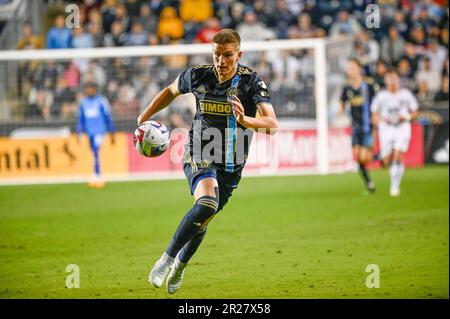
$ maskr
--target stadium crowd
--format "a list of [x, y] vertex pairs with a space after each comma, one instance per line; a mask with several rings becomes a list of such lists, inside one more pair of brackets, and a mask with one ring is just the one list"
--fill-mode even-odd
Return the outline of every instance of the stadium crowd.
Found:
[[[159, 0], [144, 1], [136, 0], [86, 0], [77, 2], [80, 8], [80, 28], [68, 29], [65, 24], [64, 7], [61, 14], [51, 17], [53, 25], [44, 36], [35, 34], [31, 25], [27, 22], [23, 28], [23, 36], [16, 45], [18, 49], [41, 49], [114, 47], [182, 43], [209, 43], [214, 33], [223, 28], [235, 28], [244, 40], [299, 39], [318, 37], [338, 38], [346, 35], [353, 39], [352, 56], [356, 57], [379, 85], [383, 87], [383, 76], [389, 66], [397, 67], [403, 84], [415, 92], [422, 108], [430, 107], [438, 100], [448, 100], [448, 76], [449, 68], [448, 47], [449, 35], [448, 30], [449, 12], [447, 0], [383, 0], [375, 1], [353, 0], [331, 1], [303, 0], [258, 0], [252, 1], [214, 0], [185, 0], [181, 1]], [[159, 58], [79, 59], [66, 62], [30, 62], [21, 64], [18, 83], [19, 96], [27, 101], [25, 117], [41, 117], [46, 120], [59, 119], [70, 119], [76, 116], [77, 105], [82, 93], [80, 89], [86, 82], [94, 81], [109, 99], [116, 117], [135, 117], [157, 91], [188, 65], [208, 60], [193, 61], [184, 55]], [[273, 57], [268, 54], [247, 54], [243, 62], [253, 67], [270, 85], [276, 105], [289, 105], [289, 101], [302, 101], [295, 106], [297, 114], [308, 116], [308, 110], [314, 110], [313, 82], [314, 62], [311, 49], [297, 52], [286, 52], [279, 56]], [[369, 28], [365, 25], [367, 17], [366, 6], [374, 2], [381, 10], [381, 24], [379, 28]], [[189, 115], [172, 118], [180, 125], [188, 120]]]

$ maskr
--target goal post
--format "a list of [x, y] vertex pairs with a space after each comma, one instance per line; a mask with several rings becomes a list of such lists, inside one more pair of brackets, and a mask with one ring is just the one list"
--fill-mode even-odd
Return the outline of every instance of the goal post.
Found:
[[[15, 129], [38, 127], [69, 127], [74, 130], [76, 118], [74, 111], [81, 92], [82, 85], [88, 78], [101, 80], [101, 90], [110, 97], [115, 120], [119, 122], [118, 129], [127, 135], [133, 131], [136, 117], [158, 90], [172, 81], [180, 71], [195, 64], [211, 62], [211, 44], [175, 44], [171, 45], [80, 49], [36, 50], [18, 50], [0, 51], [0, 135], [5, 141]], [[281, 159], [278, 171], [327, 174], [336, 170], [329, 155], [333, 147], [333, 140], [330, 136], [330, 120], [336, 109], [336, 94], [344, 84], [342, 62], [349, 57], [351, 45], [348, 39], [331, 40], [326, 37], [294, 40], [278, 40], [258, 42], [242, 42], [242, 49], [244, 54], [242, 63], [249, 66], [261, 75], [268, 85], [280, 124], [281, 133], [285, 129], [293, 143], [291, 147], [298, 153], [308, 153], [311, 158], [304, 163]], [[30, 110], [31, 104], [48, 103], [52, 113], [56, 100], [63, 98], [59, 92], [64, 89], [73, 93], [70, 116], [33, 114]], [[142, 166], [133, 154], [128, 154], [126, 160], [129, 166], [138, 169]], [[302, 145], [302, 138], [314, 135], [309, 146]], [[349, 161], [349, 148], [345, 147], [343, 163]], [[185, 99], [177, 104], [189, 104], [192, 111], [192, 100]], [[160, 116], [168, 118], [173, 114], [167, 113]], [[343, 143], [348, 146], [349, 136]], [[37, 105], [37, 111], [44, 106]], [[60, 87], [60, 78], [64, 84]]]

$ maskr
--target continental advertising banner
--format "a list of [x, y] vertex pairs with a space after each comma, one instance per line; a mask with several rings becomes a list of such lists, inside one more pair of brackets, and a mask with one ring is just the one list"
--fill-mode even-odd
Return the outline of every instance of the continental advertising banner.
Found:
[[[66, 138], [22, 139], [0, 138], [0, 179], [9, 178], [81, 175], [88, 175], [93, 173], [93, 156], [91, 152], [88, 139], [84, 136], [79, 142], [74, 134]], [[128, 153], [127, 146], [128, 134], [122, 133], [116, 133], [115, 141], [114, 145], [106, 135], [100, 151], [100, 159], [102, 171], [106, 174], [113, 173], [128, 173]]]

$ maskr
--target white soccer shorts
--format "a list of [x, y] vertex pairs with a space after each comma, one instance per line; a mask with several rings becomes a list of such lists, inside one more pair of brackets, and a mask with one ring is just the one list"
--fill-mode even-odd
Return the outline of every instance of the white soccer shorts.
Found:
[[411, 127], [410, 123], [403, 123], [399, 125], [391, 125], [384, 123], [380, 123], [379, 130], [380, 150], [380, 154], [382, 158], [384, 158], [392, 154], [394, 150], [406, 153], [409, 147], [410, 142], [411, 138]]

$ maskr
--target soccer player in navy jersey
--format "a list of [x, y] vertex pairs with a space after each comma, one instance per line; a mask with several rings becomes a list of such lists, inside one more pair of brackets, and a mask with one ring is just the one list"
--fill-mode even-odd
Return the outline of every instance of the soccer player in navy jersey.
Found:
[[199, 65], [183, 71], [172, 84], [162, 90], [150, 103], [138, 118], [138, 125], [142, 123], [167, 106], [180, 94], [193, 93], [196, 100], [196, 112], [185, 149], [183, 168], [189, 184], [190, 191], [195, 201], [194, 205], [185, 215], [178, 226], [166, 250], [153, 267], [149, 275], [149, 281], [156, 287], [161, 287], [166, 279], [166, 290], [172, 294], [180, 288], [187, 263], [196, 251], [205, 236], [208, 224], [224, 206], [238, 185], [246, 162], [253, 131], [261, 131], [267, 134], [275, 134], [278, 124], [267, 86], [256, 73], [249, 68], [238, 63], [243, 54], [240, 48], [240, 36], [235, 30], [224, 29], [215, 34], [212, 44], [214, 65]]
[[373, 155], [373, 129], [370, 106], [375, 93], [375, 88], [373, 84], [373, 80], [363, 76], [363, 69], [360, 63], [355, 59], [349, 59], [347, 66], [348, 83], [344, 88], [340, 100], [340, 111], [343, 112], [349, 104], [352, 121], [352, 147], [354, 160], [358, 162], [359, 170], [363, 179], [366, 189], [371, 193], [375, 192], [375, 185], [370, 177], [366, 166], [372, 161]]

